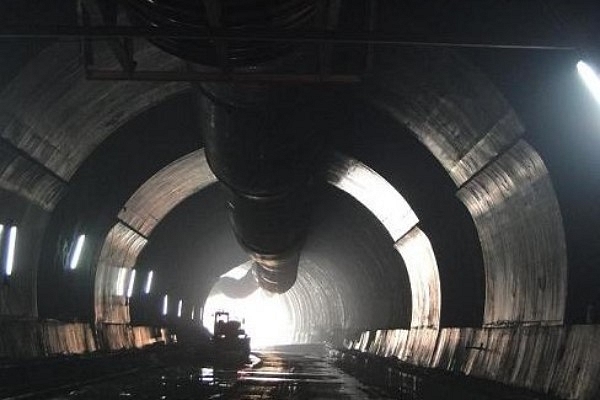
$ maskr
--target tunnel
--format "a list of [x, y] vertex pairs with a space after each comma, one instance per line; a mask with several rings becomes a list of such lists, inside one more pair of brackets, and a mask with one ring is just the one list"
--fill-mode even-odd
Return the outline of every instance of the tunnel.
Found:
[[[362, 394], [355, 398], [517, 398], [594, 399], [600, 397], [600, 206], [600, 79], [600, 5], [590, 1], [474, 1], [312, 0], [258, 1], [92, 0], [35, 2], [10, 0], [0, 4], [0, 362], [0, 398], [70, 396], [129, 396], [138, 389], [113, 389], [130, 376], [141, 392], [180, 398], [206, 398], [227, 386], [230, 398], [248, 398], [234, 390], [268, 380], [271, 369], [288, 368], [294, 376], [260, 390], [274, 398], [344, 398], [339, 387]], [[242, 322], [257, 363], [221, 378], [208, 360], [219, 310]], [[341, 392], [324, 391], [320, 378]]]

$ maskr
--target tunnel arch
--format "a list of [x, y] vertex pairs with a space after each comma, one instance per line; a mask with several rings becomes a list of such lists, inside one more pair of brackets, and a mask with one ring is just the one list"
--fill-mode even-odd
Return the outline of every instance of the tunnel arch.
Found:
[[[517, 144], [523, 129], [511, 108], [484, 77], [450, 51], [398, 50], [386, 53], [371, 80], [363, 85], [362, 94], [372, 104], [411, 130], [442, 164], [459, 188], [484, 176], [478, 172], [493, 167], [497, 160]], [[181, 84], [103, 83], [85, 81], [83, 74], [73, 62], [76, 58], [75, 47], [59, 44], [43, 51], [2, 93], [0, 102], [9, 111], [1, 137], [37, 160], [43, 173], [38, 173], [44, 194], [56, 193], [47, 201], [33, 194], [31, 186], [24, 195], [50, 210], [60, 197], [60, 188], [90, 151], [117, 126], [145, 108], [189, 87]], [[513, 276], [523, 277], [527, 281], [542, 280], [548, 284], [544, 295], [549, 302], [556, 305], [551, 315], [544, 316], [545, 320], [560, 323], [564, 317], [566, 256], [547, 251], [565, 248], [560, 214], [550, 182], [542, 162], [539, 177], [524, 180], [520, 185], [530, 186], [535, 178], [546, 180], [543, 193], [531, 190], [529, 203], [547, 202], [554, 217], [550, 224], [553, 233], [549, 236], [524, 235], [541, 239], [532, 241], [534, 250], [526, 256], [514, 255]], [[536, 311], [512, 310], [512, 316], [494, 312], [491, 303], [504, 295], [487, 293], [485, 324], [491, 324], [537, 318]], [[64, 116], [70, 100], [89, 105], [82, 108], [98, 106], [96, 98], [111, 104], [108, 111], [87, 119], [89, 125], [79, 125], [81, 114], [75, 113], [58, 121], [57, 116]], [[164, 63], [167, 67], [175, 61], [147, 45], [139, 51], [142, 61]], [[549, 269], [539, 278], [528, 264], [530, 260], [537, 260], [543, 253]], [[2, 178], [3, 187], [16, 191], [26, 187], [23, 182], [11, 182], [17, 175]], [[485, 266], [491, 280], [491, 272], [501, 268], [492, 256], [486, 253]], [[75, 138], [68, 133], [82, 130], [92, 133], [85, 140], [77, 139], [77, 148], [68, 144]], [[66, 158], [50, 146], [51, 142], [57, 148], [69, 148], [78, 158]], [[537, 155], [529, 145], [529, 157], [515, 149], [520, 155], [522, 165]], [[478, 229], [483, 247], [491, 236], [485, 233], [480, 222]], [[35, 131], [35, 123], [27, 123], [28, 119], [44, 122], [45, 132]], [[526, 300], [527, 308], [538, 308], [543, 303], [533, 298]], [[53, 65], [57, 68], [42, 68], [56, 74], [51, 77], [38, 74], [42, 66]], [[461, 198], [470, 205], [482, 200], [478, 197], [466, 201], [467, 190], [462, 190]], [[491, 285], [489, 279], [486, 288], [497, 288], [507, 296], [508, 286]], [[534, 246], [541, 241], [549, 243], [544, 250]], [[72, 96], [64, 96], [63, 89], [69, 86]], [[541, 216], [531, 215], [532, 227]], [[55, 101], [57, 93], [63, 93], [63, 100]], [[20, 92], [26, 86], [29, 99]], [[57, 187], [56, 191], [48, 191], [47, 187]]]
[[[253, 348], [285, 344], [315, 343], [325, 341], [332, 343], [341, 343], [344, 333], [348, 328], [346, 321], [347, 313], [344, 299], [349, 297], [343, 294], [340, 285], [339, 277], [333, 277], [331, 271], [318, 265], [304, 255], [300, 261], [298, 279], [295, 285], [287, 292], [280, 294], [272, 294], [261, 289], [253, 282], [253, 294], [239, 298], [224, 297], [218, 286], [224, 280], [222, 275], [208, 295], [204, 304], [204, 326], [212, 332], [212, 314], [218, 310], [226, 310], [246, 319], [246, 330], [252, 339]], [[244, 265], [246, 273], [250, 272], [251, 263], [247, 262], [229, 271], [239, 270]], [[271, 313], [274, 304], [279, 308], [275, 314]]]
[[[217, 180], [208, 167], [205, 152], [201, 149], [180, 158], [159, 171], [141, 186], [129, 199], [119, 214], [118, 221], [110, 231], [104, 241], [96, 270], [95, 290], [96, 322], [113, 323], [131, 321], [124, 292], [119, 294], [114, 282], [119, 281], [123, 270], [134, 269], [139, 254], [146, 244], [154, 227], [178, 204]], [[440, 309], [440, 287], [435, 256], [426, 235], [416, 227], [418, 219], [408, 204], [396, 189], [374, 171], [358, 161], [338, 153], [332, 159], [322, 174], [324, 180], [353, 197], [371, 212], [386, 229], [401, 255], [408, 270], [412, 302], [411, 326], [439, 327]], [[298, 294], [308, 290], [309, 285], [305, 284], [296, 290]], [[329, 290], [335, 292], [334, 280], [329, 279]], [[310, 304], [310, 296], [304, 294], [304, 302], [299, 305]], [[317, 282], [310, 274], [301, 281]], [[427, 254], [425, 259], [417, 259], [414, 254]], [[295, 291], [289, 301], [298, 299]], [[299, 323], [299, 327], [306, 329], [307, 323]], [[305, 259], [303, 264], [316, 265]], [[299, 335], [306, 335], [306, 331], [302, 330]], [[297, 314], [295, 320], [302, 320]], [[337, 281], [343, 280], [338, 276]]]
[[[527, 323], [563, 324], [566, 303], [567, 265], [565, 240], [561, 214], [548, 172], [541, 158], [522, 137], [524, 129], [514, 111], [502, 96], [481, 73], [449, 51], [436, 52], [415, 50], [403, 52], [403, 68], [393, 68], [395, 61], [394, 52], [389, 52], [388, 67], [374, 75], [374, 80], [367, 88], [366, 100], [382, 112], [408, 128], [429, 150], [448, 173], [458, 187], [457, 196], [467, 207], [475, 223], [484, 253], [485, 287], [484, 325]], [[506, 244], [500, 252], [507, 258], [498, 258], [495, 242], [499, 241]], [[536, 207], [522, 207], [522, 203], [542, 205], [543, 213]], [[488, 187], [475, 194], [472, 187]], [[519, 306], [515, 308], [512, 303], [516, 296]], [[515, 294], [514, 287], [520, 287], [519, 294]]]
[[139, 254], [147, 242], [154, 227], [179, 203], [217, 180], [209, 168], [203, 150], [197, 150], [174, 161], [159, 171], [144, 183], [127, 201], [117, 216], [118, 222], [112, 227], [104, 240], [97, 266], [94, 286], [95, 296], [95, 322], [130, 322], [129, 311], [123, 293], [119, 296], [114, 286], [123, 270], [130, 270], [134, 268]]
[[[540, 156], [523, 138], [524, 130], [511, 108], [486, 78], [452, 51], [402, 50], [382, 53], [372, 76], [359, 87], [348, 90], [356, 101], [371, 107], [410, 131], [435, 157], [455, 183], [458, 197], [470, 211], [483, 252], [486, 290], [483, 324], [490, 328], [530, 325], [562, 325], [564, 320], [567, 269], [565, 243], [560, 211], [548, 173]], [[187, 85], [116, 84], [110, 86], [86, 81], [76, 61], [74, 46], [63, 53], [63, 44], [44, 50], [0, 95], [0, 103], [7, 112], [2, 117], [2, 162], [4, 167], [0, 180], [3, 195], [39, 208], [39, 213], [46, 217], [54, 209], [70, 182], [71, 175], [96, 146], [119, 126], [145, 108], [145, 104], [159, 104], [172, 94], [190, 89]], [[403, 355], [414, 353], [416, 362], [426, 365], [432, 358], [438, 332], [434, 329], [410, 331], [407, 335], [408, 350], [403, 349]], [[16, 275], [14, 287], [21, 288], [17, 296], [2, 289], [7, 302], [25, 302], [21, 298], [35, 296], [35, 270], [29, 275]], [[144, 241], [131, 237], [123, 252], [133, 255]], [[27, 212], [18, 205], [3, 213], [13, 213], [25, 221]], [[146, 48], [155, 60], [169, 65], [173, 60]], [[46, 227], [43, 223], [29, 233], [31, 238], [37, 238]], [[110, 112], [89, 116], [95, 106], [107, 107]], [[74, 104], [84, 104], [82, 114], [70, 112]], [[82, 115], [86, 115], [91, 124], [80, 124]], [[61, 152], [62, 148], [73, 154], [72, 160]], [[35, 306], [23, 313], [35, 315]], [[83, 140], [77, 137], [82, 130], [87, 134]], [[27, 264], [19, 259], [17, 269]], [[41, 74], [48, 65], [57, 66]], [[41, 262], [34, 260], [31, 265], [40, 266]], [[35, 129], [41, 120], [43, 128]], [[490, 334], [492, 346], [496, 339]], [[106, 100], [112, 104], [97, 103]]]

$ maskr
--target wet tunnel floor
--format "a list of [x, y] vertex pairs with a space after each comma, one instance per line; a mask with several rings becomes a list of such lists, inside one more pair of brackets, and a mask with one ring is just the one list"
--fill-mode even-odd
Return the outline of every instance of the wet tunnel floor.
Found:
[[163, 368], [157, 368], [81, 387], [64, 394], [45, 397], [45, 399], [117, 399], [121, 400], [146, 399], [168, 400], [183, 399], [374, 399], [390, 399], [378, 389], [367, 386], [329, 363], [326, 357], [311, 356], [277, 352], [257, 353], [253, 364], [236, 370], [230, 370], [189, 365]]

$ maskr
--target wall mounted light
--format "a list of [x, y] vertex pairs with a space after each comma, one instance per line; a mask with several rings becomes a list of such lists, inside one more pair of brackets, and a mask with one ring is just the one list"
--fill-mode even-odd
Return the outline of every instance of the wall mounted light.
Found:
[[148, 272], [147, 278], [145, 286], [145, 293], [148, 294], [150, 293], [153, 279], [153, 272], [152, 270]]
[[130, 275], [127, 292], [127, 298], [131, 298], [133, 293], [134, 286], [136, 274], [136, 270], [134, 269], [132, 269], [130, 273]]
[[165, 294], [163, 300], [163, 306], [162, 313], [165, 317], [168, 313], [168, 296], [169, 295]]
[[587, 63], [582, 60], [577, 63], [577, 70], [580, 76], [584, 82], [588, 89], [596, 100], [600, 103], [600, 79], [596, 71]]
[[11, 226], [8, 233], [8, 243], [5, 260], [5, 273], [7, 276], [11, 276], [13, 269], [14, 265], [16, 248], [17, 230], [17, 226]]
[[118, 268], [118, 273], [117, 277], [115, 294], [118, 296], [124, 296], [125, 294], [125, 288], [127, 273], [127, 268]]
[[76, 243], [73, 250], [70, 258], [69, 267], [72, 270], [76, 269], [80, 260], [80, 259], [85, 241], [85, 235], [81, 233], [77, 239]]

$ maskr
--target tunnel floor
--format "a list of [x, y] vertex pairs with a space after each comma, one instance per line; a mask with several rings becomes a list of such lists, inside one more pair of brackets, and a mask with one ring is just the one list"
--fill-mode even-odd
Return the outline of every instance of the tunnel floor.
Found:
[[86, 385], [61, 393], [35, 398], [54, 399], [154, 399], [161, 400], [184, 399], [366, 399], [390, 399], [380, 389], [366, 385], [334, 366], [325, 356], [308, 355], [271, 351], [252, 354], [252, 364], [239, 369], [227, 369], [198, 365], [174, 366], [157, 368], [113, 378], [102, 382]]

